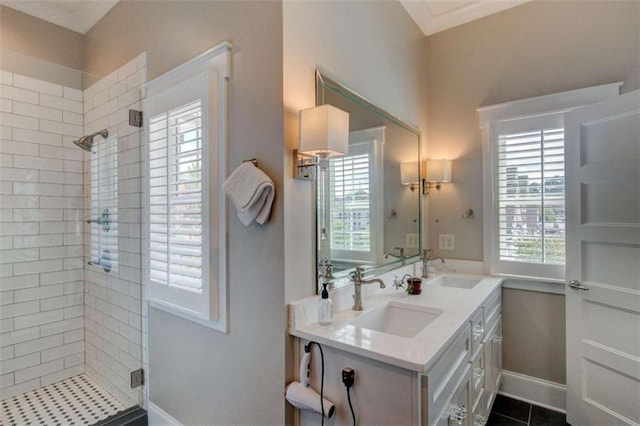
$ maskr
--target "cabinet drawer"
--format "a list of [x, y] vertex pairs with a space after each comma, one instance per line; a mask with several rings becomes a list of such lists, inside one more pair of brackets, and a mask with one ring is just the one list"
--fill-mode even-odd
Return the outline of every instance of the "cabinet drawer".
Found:
[[444, 410], [437, 416], [436, 420], [430, 423], [431, 425], [444, 426], [470, 426], [470, 409], [468, 405], [470, 386], [470, 366], [467, 364], [461, 379], [457, 382], [457, 386], [450, 392], [449, 397], [444, 405]]
[[485, 330], [489, 331], [494, 325], [501, 313], [501, 290], [500, 288], [492, 294], [487, 300], [484, 305]]
[[485, 384], [486, 365], [485, 360], [485, 352], [482, 346], [474, 356], [471, 367], [471, 401], [473, 406], [476, 406]]
[[482, 343], [484, 339], [484, 323], [484, 309], [480, 308], [474, 315], [471, 320], [472, 341], [471, 350], [471, 354], [476, 354]]
[[471, 328], [468, 324], [458, 335], [445, 351], [428, 374], [428, 392], [429, 424], [433, 424], [445, 407], [462, 376], [468, 373], [470, 369]]

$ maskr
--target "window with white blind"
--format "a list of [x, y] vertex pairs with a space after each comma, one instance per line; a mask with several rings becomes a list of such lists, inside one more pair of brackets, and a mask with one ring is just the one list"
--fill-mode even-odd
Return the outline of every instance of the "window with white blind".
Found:
[[225, 138], [224, 125], [226, 114], [226, 49], [222, 49], [224, 59], [213, 56], [203, 63], [201, 56], [150, 83], [148, 97], [145, 103], [146, 111], [148, 168], [147, 209], [146, 273], [149, 287], [150, 302], [154, 306], [210, 327], [226, 331], [226, 289], [224, 241], [224, 195], [218, 189], [226, 174], [224, 163]]
[[380, 148], [376, 148], [376, 143], [381, 142], [382, 138], [373, 139], [356, 142], [360, 138], [372, 132], [369, 130], [351, 133], [348, 155], [329, 159], [329, 244], [331, 252], [331, 258], [342, 261], [377, 262], [381, 249], [382, 234], [374, 231], [382, 216], [380, 190], [381, 167], [377, 167]]
[[603, 85], [479, 108], [480, 123], [483, 134], [484, 192], [484, 234], [485, 272], [514, 277], [539, 278], [549, 282], [564, 282], [566, 235], [564, 145], [564, 114], [572, 109], [618, 95], [619, 82], [607, 85]]
[[498, 256], [500, 261], [521, 262], [554, 265], [563, 265], [565, 260], [564, 143], [564, 133], [562, 117], [557, 115], [527, 118], [508, 121], [499, 123], [497, 176], [498, 226]]

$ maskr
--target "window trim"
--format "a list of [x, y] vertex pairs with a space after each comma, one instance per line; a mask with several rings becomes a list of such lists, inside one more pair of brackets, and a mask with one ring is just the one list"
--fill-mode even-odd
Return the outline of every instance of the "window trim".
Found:
[[483, 223], [484, 273], [492, 275], [520, 278], [535, 278], [558, 283], [564, 283], [564, 265], [560, 268], [548, 267], [552, 265], [524, 263], [506, 269], [499, 266], [497, 234], [497, 200], [495, 180], [495, 175], [497, 171], [497, 158], [498, 124], [505, 121], [550, 114], [562, 114], [579, 107], [614, 97], [618, 95], [623, 82], [615, 82], [607, 84], [553, 94], [486, 106], [478, 108], [483, 150]]
[[[145, 111], [151, 98], [200, 75], [206, 74], [208, 82], [207, 96], [203, 96], [203, 115], [207, 114], [209, 140], [208, 147], [202, 151], [209, 165], [215, 165], [215, 172], [208, 173], [208, 192], [203, 186], [203, 195], [202, 202], [208, 206], [209, 216], [203, 218], [203, 256], [208, 256], [208, 281], [203, 283], [203, 295], [206, 299], [208, 313], [201, 316], [191, 314], [185, 309], [181, 309], [165, 301], [154, 300], [149, 275], [149, 168], [148, 159], [143, 162], [145, 181], [143, 197], [144, 201], [143, 269], [144, 299], [148, 301], [150, 306], [202, 325], [225, 333], [229, 332], [227, 265], [227, 233], [226, 198], [224, 192], [220, 189], [227, 174], [228, 108], [228, 82], [231, 77], [231, 44], [225, 42], [184, 63], [146, 84]], [[149, 159], [149, 114], [144, 113], [144, 158]]]

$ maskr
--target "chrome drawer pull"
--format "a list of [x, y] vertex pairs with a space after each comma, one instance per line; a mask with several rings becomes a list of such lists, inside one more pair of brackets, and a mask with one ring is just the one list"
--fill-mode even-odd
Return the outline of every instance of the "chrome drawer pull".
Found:
[[481, 381], [484, 378], [485, 374], [485, 370], [481, 368], [477, 368], [474, 372], [474, 376], [477, 381]]
[[475, 419], [474, 422], [474, 426], [485, 426], [487, 423], [487, 419], [485, 416], [478, 414]]
[[571, 289], [576, 290], [588, 291], [589, 289], [589, 287], [585, 286], [582, 284], [577, 280], [572, 280], [570, 281], [569, 281], [568, 285]]
[[467, 412], [466, 407], [463, 405], [457, 407], [453, 409], [450, 415], [449, 419], [461, 426], [466, 418]]
[[473, 331], [474, 338], [475, 337], [482, 336], [484, 333], [484, 328], [482, 324], [477, 324], [479, 325], [476, 325]]

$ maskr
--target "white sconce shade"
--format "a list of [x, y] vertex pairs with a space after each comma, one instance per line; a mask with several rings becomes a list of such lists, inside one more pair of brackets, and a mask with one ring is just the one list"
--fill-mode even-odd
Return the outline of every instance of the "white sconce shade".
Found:
[[408, 162], [406, 163], [401, 163], [400, 166], [401, 181], [402, 185], [412, 185], [417, 184], [420, 182], [418, 162]]
[[322, 105], [316, 107], [300, 111], [299, 130], [299, 146], [298, 151], [300, 154], [324, 157], [344, 155], [348, 152], [349, 130], [349, 115], [348, 113], [330, 105]]
[[451, 182], [451, 176], [452, 164], [451, 160], [443, 159], [439, 159], [437, 160], [427, 160], [427, 174], [426, 181], [429, 182], [444, 183]]

